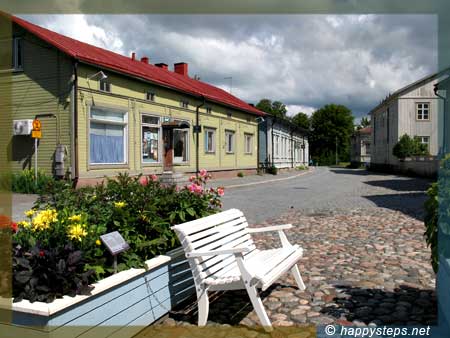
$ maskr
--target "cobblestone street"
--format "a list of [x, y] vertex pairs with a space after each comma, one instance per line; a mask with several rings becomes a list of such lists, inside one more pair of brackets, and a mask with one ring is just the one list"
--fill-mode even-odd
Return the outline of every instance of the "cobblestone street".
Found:
[[[286, 232], [290, 241], [301, 245], [305, 250], [304, 257], [298, 264], [307, 287], [306, 291], [297, 290], [293, 277], [287, 274], [263, 294], [265, 307], [274, 326], [282, 326], [331, 323], [365, 325], [412, 324], [436, 324], [437, 316], [435, 292], [435, 276], [429, 261], [430, 252], [424, 241], [423, 207], [424, 191], [429, 184], [426, 180], [380, 175], [368, 175], [364, 172], [354, 175], [346, 173], [335, 174], [328, 172], [319, 172], [319, 178], [326, 184], [331, 176], [335, 180], [335, 187], [349, 186], [347, 191], [342, 191], [342, 200], [336, 202], [334, 208], [325, 208], [331, 196], [323, 196], [324, 200], [314, 208], [309, 204], [304, 209], [293, 199], [294, 207], [269, 221], [259, 222], [258, 226], [289, 223], [295, 228]], [[249, 326], [260, 325], [245, 291], [229, 291], [217, 295], [210, 305], [209, 325], [225, 324]], [[163, 322], [167, 325], [191, 325], [197, 322], [196, 308], [189, 311], [181, 310]], [[279, 245], [277, 233], [254, 236], [259, 247], [267, 248]], [[287, 183], [294, 187], [314, 178], [316, 174]], [[272, 192], [270, 197], [276, 201], [278, 195], [272, 193], [278, 189], [268, 185]], [[332, 186], [315, 187], [334, 191]], [[317, 200], [317, 196], [310, 195], [310, 199]], [[344, 207], [352, 199], [355, 203]]]

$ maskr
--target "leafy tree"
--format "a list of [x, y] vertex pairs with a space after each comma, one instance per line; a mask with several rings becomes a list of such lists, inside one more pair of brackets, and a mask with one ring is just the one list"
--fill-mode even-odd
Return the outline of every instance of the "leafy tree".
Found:
[[267, 113], [277, 117], [286, 118], [286, 115], [287, 111], [286, 107], [282, 102], [278, 101], [273, 101], [273, 102], [269, 99], [261, 99], [257, 105], [256, 104], [256, 108]]
[[309, 116], [302, 112], [298, 112], [295, 116], [292, 117], [292, 123], [301, 128], [303, 128], [309, 130], [310, 126], [310, 121]]
[[419, 155], [426, 155], [428, 152], [427, 145], [421, 143], [417, 137], [411, 138], [408, 134], [404, 134], [393, 148], [393, 155], [400, 159], [403, 159], [407, 157]]
[[359, 130], [363, 128], [370, 127], [371, 123], [371, 122], [368, 117], [363, 117], [361, 120], [360, 124], [357, 127], [358, 131]]
[[350, 157], [350, 137], [354, 130], [353, 120], [354, 118], [350, 109], [342, 105], [328, 104], [313, 113], [311, 117], [311, 134], [310, 138], [311, 148], [311, 153], [313, 160], [321, 165], [330, 165], [335, 163], [336, 143], [338, 150], [338, 160], [343, 161], [348, 161]]

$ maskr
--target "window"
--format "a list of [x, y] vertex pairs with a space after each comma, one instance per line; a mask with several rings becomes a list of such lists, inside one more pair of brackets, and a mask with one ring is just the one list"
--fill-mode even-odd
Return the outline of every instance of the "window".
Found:
[[180, 106], [183, 108], [186, 108], [186, 110], [189, 106], [189, 102], [185, 100], [181, 100], [180, 102]]
[[90, 148], [90, 164], [122, 164], [126, 163], [127, 135], [127, 112], [109, 108], [91, 107], [90, 112], [90, 125], [89, 132]]
[[251, 134], [244, 134], [244, 150], [246, 154], [251, 154], [252, 152], [252, 143], [253, 135]]
[[429, 150], [429, 145], [430, 137], [428, 136], [419, 136], [417, 137], [420, 143], [425, 145], [427, 146], [427, 150]]
[[12, 58], [13, 56], [12, 64], [12, 68], [15, 70], [22, 70], [23, 68], [23, 42], [22, 38], [14, 38], [13, 41], [13, 53]]
[[233, 153], [234, 151], [234, 131], [225, 131], [225, 143], [226, 153]]
[[228, 111], [227, 112], [227, 117], [230, 118], [232, 117], [232, 113]]
[[205, 128], [205, 152], [210, 153], [214, 153], [215, 151], [215, 129]]
[[188, 133], [188, 129], [174, 129], [173, 132], [173, 146], [174, 144], [173, 161], [175, 163], [180, 163], [187, 162], [188, 160], [188, 153], [189, 149], [188, 148], [189, 140]]
[[416, 107], [417, 109], [417, 120], [429, 120], [429, 103], [417, 103]]
[[212, 108], [210, 107], [206, 107], [205, 110], [207, 114], [211, 114], [212, 112]]
[[160, 118], [158, 117], [146, 115], [142, 115], [141, 127], [142, 129], [142, 163], [155, 163], [160, 162], [160, 137], [161, 133]]
[[155, 93], [153, 92], [149, 91], [147, 92], [146, 93], [146, 100], [151, 101], [155, 101]]
[[279, 149], [279, 137], [277, 134], [275, 137], [274, 151], [275, 149], [275, 156], [278, 157], [280, 152]]
[[99, 87], [101, 91], [110, 92], [111, 92], [111, 86], [109, 82], [108, 83], [107, 79], [101, 79], [99, 82]]

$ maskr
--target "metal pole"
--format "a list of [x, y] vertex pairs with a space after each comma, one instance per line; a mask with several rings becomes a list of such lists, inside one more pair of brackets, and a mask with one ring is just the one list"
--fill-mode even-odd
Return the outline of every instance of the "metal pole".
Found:
[[112, 256], [114, 257], [113, 267], [114, 269], [114, 273], [117, 273], [117, 255]]
[[34, 143], [35, 151], [35, 183], [37, 186], [38, 170], [38, 138], [35, 138], [35, 145]]
[[336, 144], [335, 157], [336, 165], [338, 165], [338, 138], [336, 135]]

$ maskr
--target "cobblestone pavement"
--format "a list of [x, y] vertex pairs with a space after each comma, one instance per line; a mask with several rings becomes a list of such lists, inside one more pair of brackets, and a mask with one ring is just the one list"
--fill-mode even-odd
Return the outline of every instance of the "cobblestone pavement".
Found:
[[[360, 174], [352, 186], [354, 200], [363, 201], [368, 195], [378, 199], [380, 195], [387, 200], [381, 207], [370, 205], [359, 207], [357, 203], [347, 208], [328, 208], [323, 204], [316, 208], [300, 210], [293, 208], [271, 221], [259, 222], [258, 226], [291, 223], [295, 226], [287, 234], [292, 243], [299, 243], [304, 249], [304, 257], [298, 264], [307, 287], [306, 291], [297, 290], [294, 278], [287, 273], [262, 295], [264, 304], [272, 323], [277, 326], [333, 324], [379, 325], [424, 324], [437, 324], [437, 309], [435, 291], [435, 276], [429, 261], [430, 253], [423, 238], [424, 229], [422, 204], [428, 181], [390, 176], [372, 175]], [[245, 291], [229, 291], [216, 295], [210, 306], [209, 325], [239, 325], [251, 327], [260, 324]], [[195, 307], [190, 311], [181, 308], [162, 323], [176, 327], [197, 324], [197, 315]], [[267, 248], [280, 245], [276, 234], [266, 234], [254, 236], [258, 247]], [[366, 187], [361, 182], [370, 182]], [[342, 182], [338, 182], [336, 186], [342, 186]], [[395, 195], [394, 199], [388, 195]]]

